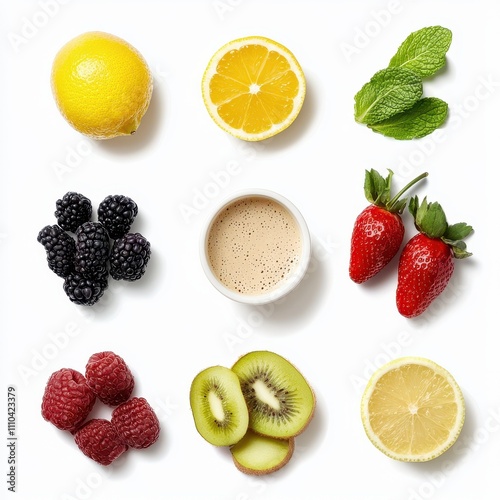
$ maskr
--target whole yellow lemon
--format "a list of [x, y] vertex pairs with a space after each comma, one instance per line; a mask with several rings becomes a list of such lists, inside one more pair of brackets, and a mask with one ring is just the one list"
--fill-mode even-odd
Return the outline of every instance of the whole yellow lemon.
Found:
[[63, 116], [76, 130], [94, 139], [108, 139], [116, 136], [133, 134], [137, 129], [149, 105], [153, 89], [153, 78], [146, 62], [140, 53], [126, 41], [116, 36], [102, 32], [87, 32], [76, 37], [63, 46], [54, 59], [51, 76], [51, 86], [58, 107]]

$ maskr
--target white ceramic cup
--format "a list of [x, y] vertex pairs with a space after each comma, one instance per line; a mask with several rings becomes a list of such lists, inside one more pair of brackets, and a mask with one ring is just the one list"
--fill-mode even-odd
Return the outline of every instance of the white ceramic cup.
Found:
[[[306, 274], [311, 255], [311, 243], [310, 234], [306, 223], [302, 215], [293, 203], [278, 193], [263, 189], [246, 189], [233, 194], [222, 202], [210, 215], [203, 228], [200, 240], [200, 257], [203, 270], [214, 287], [225, 296], [235, 301], [253, 305], [261, 305], [275, 301], [283, 297], [295, 288]], [[281, 281], [272, 289], [259, 294], [247, 294], [234, 291], [222, 283], [215, 274], [210, 262], [208, 251], [208, 242], [213, 225], [222, 211], [232, 204], [243, 199], [255, 197], [269, 199], [279, 204], [289, 212], [295, 221], [299, 230], [301, 239], [301, 252], [298, 262], [288, 276]]]

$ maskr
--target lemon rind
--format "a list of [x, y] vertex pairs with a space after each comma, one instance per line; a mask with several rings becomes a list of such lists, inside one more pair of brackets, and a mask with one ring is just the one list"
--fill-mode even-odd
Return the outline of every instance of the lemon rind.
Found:
[[[83, 135], [95, 140], [102, 140], [111, 139], [117, 137], [130, 135], [136, 132], [139, 127], [144, 116], [149, 108], [154, 86], [154, 81], [151, 69], [143, 55], [134, 46], [124, 39], [113, 34], [102, 31], [88, 31], [77, 36], [70, 40], [59, 50], [54, 59], [52, 66], [50, 77], [50, 83], [52, 92], [56, 105], [62, 116], [71, 127]], [[121, 120], [117, 119], [110, 127], [95, 126], [87, 122], [75, 117], [75, 113], [69, 112], [64, 102], [61, 98], [56, 83], [56, 73], [60, 64], [61, 54], [73, 49], [72, 45], [77, 44], [77, 49], [82, 42], [86, 42], [96, 38], [100, 41], [110, 41], [119, 44], [124, 47], [139, 60], [144, 67], [147, 79], [147, 86], [142, 102], [131, 108], [129, 114], [124, 114]]]

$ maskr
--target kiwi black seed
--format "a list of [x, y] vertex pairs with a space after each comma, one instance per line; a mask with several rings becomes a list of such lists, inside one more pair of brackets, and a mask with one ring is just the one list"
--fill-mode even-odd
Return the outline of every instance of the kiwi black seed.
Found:
[[213, 366], [202, 371], [193, 380], [190, 392], [190, 403], [196, 428], [202, 437], [213, 445], [220, 446], [229, 446], [235, 444], [244, 436], [248, 429], [249, 415], [245, 400], [242, 393], [239, 380], [236, 374], [228, 368], [221, 366]]
[[313, 416], [315, 407], [315, 396], [309, 384], [295, 366], [281, 356], [269, 351], [254, 351], [243, 356], [233, 365], [232, 369], [239, 377], [243, 394], [249, 410], [249, 427], [259, 434], [284, 439], [296, 436], [304, 430]]

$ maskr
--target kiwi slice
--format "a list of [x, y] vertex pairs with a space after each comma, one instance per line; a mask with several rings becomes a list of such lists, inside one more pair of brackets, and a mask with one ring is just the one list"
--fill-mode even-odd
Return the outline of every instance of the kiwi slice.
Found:
[[227, 367], [219, 366], [214, 366], [201, 371], [193, 380], [190, 391], [190, 403], [196, 428], [202, 437], [211, 444], [218, 446], [230, 446], [242, 439], [248, 429], [249, 415], [245, 400], [242, 393], [239, 380], [236, 374]]
[[292, 456], [294, 449], [294, 438], [284, 439], [278, 439], [257, 434], [249, 430], [245, 436], [235, 445], [230, 448], [234, 463], [239, 470], [245, 473], [253, 475], [262, 475], [272, 473], [287, 464]]
[[239, 377], [243, 394], [249, 410], [249, 427], [259, 434], [283, 439], [293, 437], [301, 433], [310, 421], [313, 415], [315, 407], [315, 396], [310, 386], [300, 372], [288, 361], [280, 355], [267, 351], [255, 351], [242, 356], [234, 365], [232, 369]]

